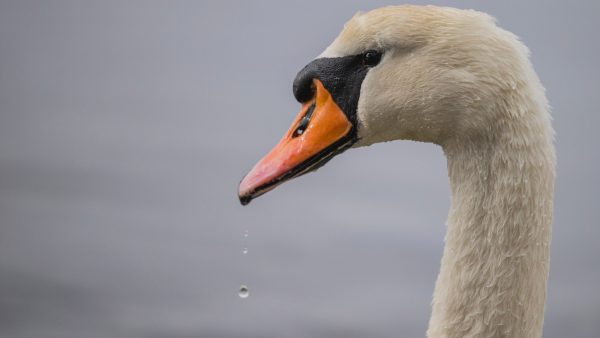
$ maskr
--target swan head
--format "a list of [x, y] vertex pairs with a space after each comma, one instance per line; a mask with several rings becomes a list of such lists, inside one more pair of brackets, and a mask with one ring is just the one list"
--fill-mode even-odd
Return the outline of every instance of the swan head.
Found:
[[509, 98], [508, 93], [521, 83], [520, 73], [526, 71], [527, 51], [514, 35], [497, 27], [493, 18], [481, 12], [431, 6], [393, 6], [356, 14], [344, 27], [341, 33], [325, 51], [300, 71], [293, 83], [294, 95], [303, 107], [282, 140], [244, 177], [239, 188], [239, 199], [244, 204], [290, 179], [317, 169], [333, 157], [349, 148], [400, 139], [430, 142], [442, 145], [456, 139], [475, 139], [487, 136], [493, 121], [498, 120], [496, 106]]

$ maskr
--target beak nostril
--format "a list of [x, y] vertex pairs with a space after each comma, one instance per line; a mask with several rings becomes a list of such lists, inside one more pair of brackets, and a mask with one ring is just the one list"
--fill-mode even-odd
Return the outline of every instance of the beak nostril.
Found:
[[300, 120], [297, 125], [292, 134], [292, 138], [294, 138], [300, 136], [306, 131], [315, 108], [315, 104], [313, 103], [307, 110], [304, 116]]

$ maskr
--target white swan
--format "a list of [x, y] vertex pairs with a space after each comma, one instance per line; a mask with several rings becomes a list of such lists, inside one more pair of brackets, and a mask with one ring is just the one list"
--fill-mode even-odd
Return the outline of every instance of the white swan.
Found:
[[357, 147], [390, 140], [403, 139], [431, 142], [442, 146], [447, 159], [452, 196], [447, 225], [446, 243], [433, 298], [428, 337], [541, 337], [548, 271], [553, 202], [555, 156], [552, 129], [544, 90], [528, 59], [528, 51], [513, 34], [499, 28], [490, 16], [474, 11], [435, 7], [400, 6], [379, 9], [354, 16], [331, 45], [299, 73], [294, 83], [294, 95], [304, 106], [291, 128], [278, 145], [253, 168], [240, 184], [239, 195], [243, 204], [283, 182], [317, 168], [336, 154], [352, 146]]

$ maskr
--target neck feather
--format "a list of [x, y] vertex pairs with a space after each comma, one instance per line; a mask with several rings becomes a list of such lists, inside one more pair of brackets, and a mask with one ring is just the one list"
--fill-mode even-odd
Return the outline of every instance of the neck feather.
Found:
[[433, 299], [433, 310], [427, 337], [541, 337], [549, 262], [549, 245], [551, 233], [555, 157], [552, 139], [553, 134], [543, 94], [537, 102], [524, 96], [515, 101], [520, 104], [504, 107], [496, 124], [491, 126], [489, 135], [475, 139], [457, 140], [443, 145], [447, 159], [452, 198], [447, 227], [446, 243]]

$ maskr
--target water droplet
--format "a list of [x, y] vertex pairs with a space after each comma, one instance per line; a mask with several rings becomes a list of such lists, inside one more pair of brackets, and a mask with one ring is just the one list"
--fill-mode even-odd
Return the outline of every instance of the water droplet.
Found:
[[247, 298], [249, 295], [249, 291], [247, 286], [245, 285], [241, 285], [239, 290], [238, 293], [239, 297], [242, 298]]
[[243, 235], [244, 237], [248, 237], [248, 230], [246, 230]]
[[248, 249], [246, 248], [244, 248], [242, 252], [244, 255], [248, 253]]

